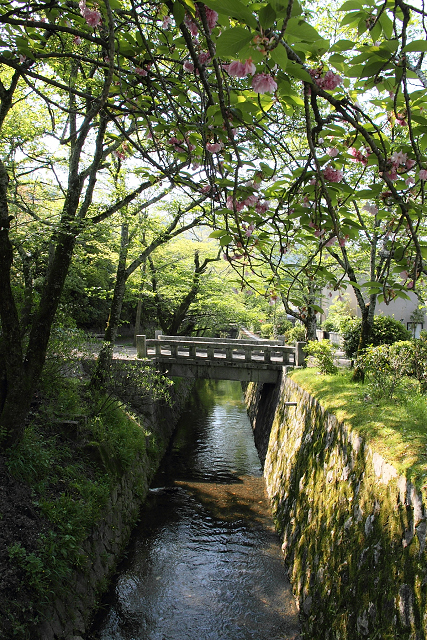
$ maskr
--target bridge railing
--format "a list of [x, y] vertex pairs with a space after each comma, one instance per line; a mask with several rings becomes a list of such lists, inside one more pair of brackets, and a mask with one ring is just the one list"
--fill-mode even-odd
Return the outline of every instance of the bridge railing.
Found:
[[187, 338], [180, 336], [160, 336], [156, 339], [148, 339], [144, 336], [137, 336], [137, 357], [142, 358], [155, 358], [196, 361], [202, 362], [233, 363], [246, 363], [251, 362], [261, 364], [288, 365], [303, 366], [305, 355], [303, 349], [305, 342], [298, 343], [294, 346], [282, 345], [279, 341], [257, 342], [248, 340], [199, 338]]

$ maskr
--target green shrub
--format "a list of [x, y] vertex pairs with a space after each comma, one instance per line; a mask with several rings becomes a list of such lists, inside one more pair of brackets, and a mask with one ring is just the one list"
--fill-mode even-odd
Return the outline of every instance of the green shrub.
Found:
[[408, 375], [412, 375], [415, 368], [415, 346], [413, 341], [400, 341], [389, 345], [385, 344], [376, 346], [369, 346], [362, 355], [358, 357], [357, 363], [363, 370], [368, 383], [369, 391], [373, 399], [378, 400], [385, 398], [391, 399], [399, 394]]
[[313, 357], [316, 365], [318, 366], [321, 374], [337, 374], [338, 369], [334, 362], [334, 357], [336, 349], [329, 340], [324, 339], [319, 341], [309, 341], [304, 349], [307, 355]]
[[[380, 315], [374, 317], [372, 334], [369, 344], [375, 346], [386, 344], [391, 344], [398, 341], [411, 340], [411, 333], [406, 329], [402, 323], [391, 317]], [[352, 358], [356, 357], [360, 337], [361, 325], [361, 318], [356, 318], [347, 320], [342, 330], [344, 352], [348, 358]]]
[[269, 339], [274, 337], [274, 327], [273, 323], [262, 323], [260, 329], [261, 337]]
[[294, 342], [303, 341], [305, 340], [306, 331], [304, 325], [300, 324], [296, 324], [295, 326], [290, 329], [284, 334], [286, 343], [290, 343]]

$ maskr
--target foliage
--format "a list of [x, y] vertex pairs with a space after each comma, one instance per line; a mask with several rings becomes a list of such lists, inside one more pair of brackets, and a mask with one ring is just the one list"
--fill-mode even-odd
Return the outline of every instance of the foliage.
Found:
[[325, 331], [333, 331], [339, 333], [349, 318], [351, 318], [354, 314], [351, 309], [349, 296], [346, 293], [344, 296], [340, 296], [335, 299], [329, 307], [328, 312], [327, 319], [323, 322], [322, 327]]
[[[24, 620], [15, 619], [13, 625], [17, 630], [19, 625], [28, 629], [34, 623], [53, 592], [58, 595], [67, 588], [67, 579], [71, 571], [87, 561], [82, 550], [82, 543], [89, 534], [94, 523], [101, 517], [118, 476], [126, 470], [145, 449], [148, 433], [138, 420], [115, 403], [110, 403], [101, 415], [94, 418], [86, 418], [92, 399], [85, 396], [82, 385], [71, 385], [67, 388], [64, 380], [61, 385], [62, 402], [58, 403], [55, 398], [45, 398], [38, 411], [32, 414], [32, 421], [19, 444], [9, 451], [8, 466], [11, 474], [32, 487], [34, 505], [45, 518], [43, 529], [39, 536], [37, 551], [27, 552], [24, 542], [9, 546], [10, 562], [22, 569], [25, 583], [31, 587], [32, 603], [28, 603]], [[60, 403], [65, 414], [57, 416]]]
[[[148, 210], [149, 203], [166, 197], [170, 187], [186, 197], [187, 203], [155, 239], [146, 243], [142, 234], [128, 234], [114, 289], [119, 298], [128, 277], [154, 248], [198, 221], [210, 224], [226, 260], [249, 290], [262, 280], [262, 296], [281, 300], [307, 328], [307, 337], [313, 337], [318, 306], [317, 287], [353, 288], [366, 327], [371, 326], [377, 299], [387, 302], [414, 290], [426, 269], [425, 216], [425, 185], [427, 180], [425, 10], [400, 0], [385, 4], [376, 0], [348, 2], [331, 13], [331, 6], [313, 11], [299, 3], [191, 3], [133, 2], [132, 11], [124, 0], [98, 5], [52, 2], [47, 5], [13, 1], [0, 4], [2, 26], [0, 104], [0, 321], [9, 351], [1, 366], [0, 422], [9, 445], [19, 440], [31, 398], [42, 370], [50, 332], [80, 235], [107, 221], [124, 227]], [[125, 262], [129, 244], [138, 255], [130, 265]], [[108, 328], [120, 322], [119, 300]], [[81, 290], [77, 277], [66, 298]]]
[[[374, 346], [385, 344], [392, 344], [393, 342], [411, 339], [411, 333], [406, 329], [402, 323], [391, 317], [379, 315], [374, 317], [373, 323], [373, 327], [370, 344]], [[347, 358], [354, 358], [357, 354], [360, 336], [361, 326], [361, 319], [355, 318], [346, 321], [342, 329], [343, 343], [343, 347]]]
[[338, 368], [334, 362], [334, 357], [336, 349], [332, 343], [328, 340], [323, 339], [319, 341], [309, 341], [304, 348], [306, 354], [314, 358], [315, 365], [319, 368], [321, 374], [335, 374], [338, 372]]
[[294, 326], [285, 332], [285, 342], [289, 344], [294, 342], [303, 341], [305, 340], [306, 330], [305, 332], [305, 327], [301, 324], [296, 323]]
[[275, 328], [273, 323], [266, 322], [266, 323], [261, 324], [260, 332], [262, 338], [272, 339], [276, 336], [274, 336], [274, 332]]
[[373, 400], [378, 400], [384, 397], [389, 398], [395, 397], [405, 374], [404, 368], [405, 362], [405, 356], [402, 360], [402, 350], [395, 350], [393, 355], [391, 352], [391, 346], [387, 344], [383, 344], [378, 346], [368, 346], [362, 354], [358, 356], [357, 363], [362, 369], [368, 382], [368, 391]]

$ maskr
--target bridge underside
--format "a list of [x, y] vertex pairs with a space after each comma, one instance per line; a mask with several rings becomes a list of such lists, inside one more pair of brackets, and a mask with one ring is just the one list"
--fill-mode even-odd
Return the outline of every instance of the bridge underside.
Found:
[[211, 360], [205, 363], [199, 360], [191, 360], [187, 362], [175, 361], [170, 358], [158, 357], [151, 361], [156, 364], [156, 368], [164, 374], [175, 377], [232, 380], [247, 382], [276, 383], [282, 370], [282, 365], [264, 365], [260, 363], [242, 362], [216, 362]]

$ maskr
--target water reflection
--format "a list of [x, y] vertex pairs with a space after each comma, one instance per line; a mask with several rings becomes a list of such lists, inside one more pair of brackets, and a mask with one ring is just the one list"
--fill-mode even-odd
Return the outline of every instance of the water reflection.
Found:
[[180, 423], [150, 495], [126, 562], [107, 601], [104, 616], [90, 636], [92, 640], [290, 640], [297, 637], [298, 628], [294, 601], [286, 578], [278, 541], [267, 509], [261, 470], [238, 383], [222, 382], [201, 383]]

